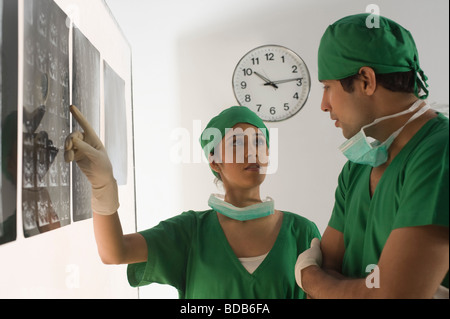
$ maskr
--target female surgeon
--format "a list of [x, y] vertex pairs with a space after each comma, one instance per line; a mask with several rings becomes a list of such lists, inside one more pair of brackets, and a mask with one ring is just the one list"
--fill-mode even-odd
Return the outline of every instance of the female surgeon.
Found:
[[72, 105], [71, 112], [85, 132], [73, 132], [66, 140], [65, 151], [66, 162], [74, 160], [92, 184], [92, 200], [94, 231], [100, 257], [105, 264], [128, 264], [127, 273], [129, 284], [134, 287], [155, 283], [171, 285], [178, 290], [180, 298], [204, 299], [209, 298], [231, 299], [280, 298], [306, 298], [305, 293], [296, 285], [294, 268], [298, 255], [308, 248], [312, 239], [321, 236], [315, 224], [299, 215], [274, 209], [274, 202], [269, 198], [263, 201], [260, 197], [260, 185], [264, 182], [268, 159], [269, 133], [262, 120], [248, 108], [240, 106], [228, 108], [210, 121], [199, 140], [209, 161], [211, 170], [223, 183], [225, 196], [211, 195], [208, 202], [212, 210], [202, 211], [189, 211], [164, 221], [155, 227], [138, 233], [123, 235], [117, 210], [119, 206], [117, 185], [113, 175], [112, 167], [103, 144], [78, 109]]

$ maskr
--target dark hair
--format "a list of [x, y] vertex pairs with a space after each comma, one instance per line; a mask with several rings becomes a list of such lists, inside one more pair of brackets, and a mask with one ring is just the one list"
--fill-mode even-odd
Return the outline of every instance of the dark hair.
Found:
[[[406, 72], [401, 72], [382, 74], [376, 74], [376, 80], [378, 84], [391, 91], [395, 92], [414, 93], [415, 86], [415, 82], [414, 71], [410, 71]], [[354, 75], [340, 80], [341, 84], [345, 92], [352, 93], [354, 90], [354, 80], [358, 79], [360, 75], [356, 74]]]

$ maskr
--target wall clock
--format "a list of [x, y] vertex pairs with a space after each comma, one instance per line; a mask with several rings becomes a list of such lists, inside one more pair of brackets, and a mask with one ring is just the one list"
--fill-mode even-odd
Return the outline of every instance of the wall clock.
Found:
[[273, 122], [285, 120], [297, 114], [304, 106], [308, 98], [311, 84], [309, 72], [305, 63], [300, 56], [293, 51], [285, 47], [277, 45], [266, 45], [255, 48], [243, 56], [237, 65], [234, 72], [232, 81], [234, 93], [237, 100], [241, 106], [246, 106], [255, 112], [259, 117], [265, 121]]

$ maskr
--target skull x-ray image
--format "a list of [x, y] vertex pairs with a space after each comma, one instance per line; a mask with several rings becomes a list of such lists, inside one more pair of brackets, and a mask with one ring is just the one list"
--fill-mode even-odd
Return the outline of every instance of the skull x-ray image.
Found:
[[123, 132], [127, 132], [126, 111], [125, 88], [125, 81], [104, 61], [104, 92], [105, 114], [105, 147], [112, 164], [114, 171], [114, 175], [117, 181], [118, 185], [123, 185], [127, 184], [127, 159], [128, 155], [127, 140], [127, 135]]
[[70, 132], [69, 105], [69, 29], [67, 25], [67, 16], [52, 0], [24, 0], [24, 33], [23, 110], [23, 156], [22, 179], [22, 202], [23, 226], [25, 237], [29, 237], [70, 224], [70, 164], [64, 162], [64, 146], [65, 138]]
[[[98, 51], [76, 26], [73, 27], [73, 67], [72, 104], [76, 105], [80, 110], [94, 129], [98, 136], [100, 131], [100, 54]], [[72, 165], [73, 203], [73, 221], [79, 221], [92, 217], [91, 200], [91, 186], [87, 178], [81, 171], [77, 165]], [[73, 120], [73, 131], [83, 131], [77, 122]]]

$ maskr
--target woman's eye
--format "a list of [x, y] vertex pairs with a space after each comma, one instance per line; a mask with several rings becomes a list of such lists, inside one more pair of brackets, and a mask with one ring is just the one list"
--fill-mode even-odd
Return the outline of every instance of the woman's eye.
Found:
[[264, 145], [265, 144], [265, 140], [261, 138], [257, 138], [255, 141], [255, 145], [260, 146]]
[[244, 141], [241, 139], [237, 139], [233, 141], [233, 146], [242, 146], [244, 145]]

